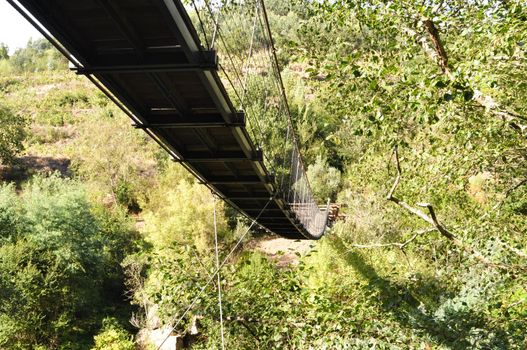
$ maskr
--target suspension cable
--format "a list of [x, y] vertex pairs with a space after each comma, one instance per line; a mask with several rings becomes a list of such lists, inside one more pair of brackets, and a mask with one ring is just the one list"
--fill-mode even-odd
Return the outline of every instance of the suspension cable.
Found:
[[157, 350], [160, 350], [164, 343], [167, 341], [171, 334], [177, 327], [188, 313], [195, 305], [205, 290], [212, 282], [214, 278], [223, 267], [226, 263], [230, 256], [234, 253], [245, 237], [255, 224], [258, 224], [257, 221], [266, 209], [273, 199], [272, 196], [264, 206], [259, 213], [256, 218], [253, 219], [250, 226], [247, 229], [241, 236], [237, 242], [214, 272], [211, 275], [207, 281], [198, 292], [196, 296], [193, 300], [178, 319], [174, 325], [175, 326], [170, 327], [170, 330], [167, 335], [161, 343], [157, 348]]
[[195, 2], [195, 0], [192, 0], [192, 4], [196, 13], [204, 38], [206, 44], [208, 49], [211, 49], [211, 45], [210, 45], [205, 27], [204, 23], [201, 17], [200, 12]]
[[250, 67], [250, 60], [253, 56], [253, 51], [254, 41], [256, 30], [256, 26], [258, 15], [258, 7], [256, 7], [253, 24], [252, 29], [248, 55], [245, 60], [245, 62], [242, 62], [242, 74], [244, 75], [244, 79], [242, 87], [243, 91], [241, 105], [243, 109], [247, 91], [247, 86]]
[[221, 342], [222, 350], [225, 350], [224, 324], [223, 321], [222, 298], [222, 293], [221, 282], [219, 257], [218, 246], [218, 241], [217, 218], [217, 199], [215, 194], [213, 192], [214, 212], [214, 225], [215, 247], [215, 251], [216, 269], [218, 270], [217, 277], [218, 300], [219, 314], [220, 318], [220, 322]]
[[[282, 151], [271, 148], [271, 158], [267, 152], [264, 153], [264, 165], [277, 176], [276, 183], [284, 197], [291, 204], [291, 208], [297, 215], [304, 229], [310, 231], [315, 228], [314, 217], [316, 222], [321, 211], [314, 198], [300, 150], [300, 146], [281, 74], [276, 50], [270, 27], [264, 0], [254, 0], [240, 3], [246, 6], [230, 8], [229, 2], [214, 6], [214, 0], [192, 0], [196, 12], [202, 11], [212, 24], [212, 32], [204, 38], [214, 37], [210, 46], [217, 46], [227, 58], [225, 63], [218, 66], [223, 78], [231, 88], [241, 108], [246, 109], [247, 115], [261, 116], [261, 118], [247, 118], [247, 131], [261, 148], [269, 145], [263, 131], [269, 128], [262, 128], [262, 123], [269, 117], [284, 125], [285, 143]], [[263, 112], [256, 105], [261, 99], [251, 100], [251, 94], [247, 93], [253, 87], [263, 95]], [[239, 53], [232, 47], [241, 41], [248, 46], [248, 52]], [[262, 73], [263, 79], [250, 80], [250, 76], [266, 66], [268, 70]], [[202, 32], [207, 29], [200, 23]], [[225, 40], [226, 36], [236, 40]], [[273, 132], [269, 138], [274, 139]], [[202, 15], [198, 13], [198, 21]], [[220, 17], [224, 23], [220, 25]], [[268, 94], [273, 97], [268, 100]], [[272, 117], [276, 113], [277, 118]]]

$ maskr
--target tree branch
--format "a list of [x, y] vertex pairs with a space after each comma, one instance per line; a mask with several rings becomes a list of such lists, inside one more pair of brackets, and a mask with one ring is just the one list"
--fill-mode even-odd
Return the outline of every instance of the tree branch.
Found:
[[398, 186], [400, 181], [401, 173], [400, 163], [398, 155], [398, 146], [395, 146], [391, 157], [390, 158], [390, 162], [394, 155], [396, 160], [396, 165], [397, 175], [395, 180], [386, 198], [390, 201], [393, 197], [393, 194], [396, 189]]
[[[424, 38], [420, 39], [415, 31], [407, 28], [406, 32], [415, 38], [428, 56], [437, 61], [443, 73], [452, 81], [456, 80], [450, 69], [448, 56], [441, 39], [439, 31], [433, 21], [429, 19], [425, 19], [422, 21], [426, 31], [434, 44], [434, 48], [430, 47]], [[508, 111], [500, 106], [490, 95], [485, 95], [479, 89], [474, 89], [474, 101], [486, 109], [485, 110], [504, 121], [508, 122], [510, 127], [522, 135], [527, 135], [527, 125], [520, 124], [517, 120], [527, 120], [527, 117]]]
[[505, 198], [509, 197], [510, 194], [517, 189], [522, 186], [526, 184], [527, 184], [527, 178], [526, 178], [522, 180], [517, 184], [511, 188], [507, 190], [505, 194]]
[[448, 57], [441, 40], [439, 34], [439, 32], [433, 21], [429, 19], [425, 19], [423, 23], [435, 47], [435, 50], [439, 58], [439, 64], [443, 72], [444, 73], [449, 72], [448, 63]]
[[473, 248], [467, 245], [438, 221], [435, 211], [432, 205], [428, 203], [420, 203], [417, 205], [428, 208], [430, 215], [428, 215], [418, 209], [411, 206], [393, 195], [400, 182], [401, 174], [398, 152], [397, 148], [394, 148], [397, 170], [397, 176], [387, 196], [386, 195], [387, 200], [391, 201], [403, 208], [412, 214], [415, 215], [431, 225], [444, 237], [465, 251], [472, 255], [475, 259], [488, 266], [495, 267], [502, 269], [506, 269], [509, 267], [502, 265], [493, 263], [479, 252]]
[[507, 190], [504, 195], [503, 199], [502, 199], [496, 204], [492, 207], [491, 211], [488, 211], [483, 215], [478, 219], [481, 220], [488, 216], [492, 211], [499, 210], [500, 208], [506, 201], [512, 192], [519, 188], [523, 185], [527, 184], [527, 178], [522, 180], [517, 184]]

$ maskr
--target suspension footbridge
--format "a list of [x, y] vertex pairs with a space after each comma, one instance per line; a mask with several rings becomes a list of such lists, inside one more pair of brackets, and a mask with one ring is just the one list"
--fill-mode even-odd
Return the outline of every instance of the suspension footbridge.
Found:
[[142, 129], [165, 150], [221, 198], [268, 230], [287, 238], [300, 239], [318, 239], [324, 234], [328, 221], [328, 205], [319, 207], [310, 188], [298, 144], [272, 38], [268, 17], [262, 0], [228, 1], [197, 0], [184, 3], [179, 0], [7, 0], [66, 56], [77, 73], [84, 75], [98, 87], [132, 119], [136, 128]]

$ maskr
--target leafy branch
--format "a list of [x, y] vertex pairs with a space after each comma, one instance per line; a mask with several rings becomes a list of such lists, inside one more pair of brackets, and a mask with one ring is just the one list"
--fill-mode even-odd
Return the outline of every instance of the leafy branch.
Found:
[[[450, 68], [448, 55], [446, 51], [438, 29], [434, 22], [428, 18], [421, 21], [425, 29], [434, 45], [433, 49], [425, 38], [419, 38], [418, 34], [412, 29], [406, 28], [405, 31], [416, 39], [426, 54], [431, 58], [436, 60], [442, 71], [451, 81], [457, 80]], [[490, 95], [486, 95], [478, 89], [474, 89], [474, 101], [481, 107], [496, 117], [508, 122], [510, 127], [523, 135], [527, 133], [527, 126], [518, 122], [518, 120], [527, 121], [527, 117], [521, 115], [517, 113], [506, 110]]]
[[[511, 267], [504, 265], [495, 263], [491, 261], [474, 248], [466, 244], [453, 233], [449, 230], [438, 220], [433, 206], [429, 203], [418, 203], [417, 205], [428, 209], [429, 215], [428, 215], [419, 209], [413, 207], [397, 197], [394, 196], [394, 193], [400, 183], [401, 177], [401, 170], [399, 156], [397, 147], [395, 147], [393, 153], [396, 163], [397, 175], [391, 188], [386, 197], [386, 199], [393, 202], [407, 211], [425, 221], [433, 226], [433, 230], [437, 231], [444, 237], [463, 250], [467, 252], [479, 262], [491, 267], [502, 269], [508, 269]], [[412, 237], [411, 240], [416, 239]]]

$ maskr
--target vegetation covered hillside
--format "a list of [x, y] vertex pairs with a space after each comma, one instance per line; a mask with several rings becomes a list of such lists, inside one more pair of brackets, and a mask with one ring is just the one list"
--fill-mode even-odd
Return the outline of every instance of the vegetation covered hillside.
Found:
[[[245, 236], [220, 272], [226, 349], [525, 349], [527, 345], [527, 53], [527, 3], [519, 0], [284, 1], [266, 1], [294, 121], [313, 188], [321, 203], [328, 197], [341, 205], [345, 219], [337, 221], [325, 236], [286, 264], [254, 248], [268, 236], [256, 230]], [[144, 134], [130, 126], [131, 121], [86, 80], [67, 70], [67, 63], [45, 40], [36, 40], [11, 54], [0, 44], [0, 349], [151, 349], [173, 329], [171, 341], [178, 337], [178, 348], [221, 349], [221, 338], [216, 279], [196, 298], [215, 270], [213, 217], [215, 207], [221, 260], [225, 259], [251, 223], [216, 198]]]

